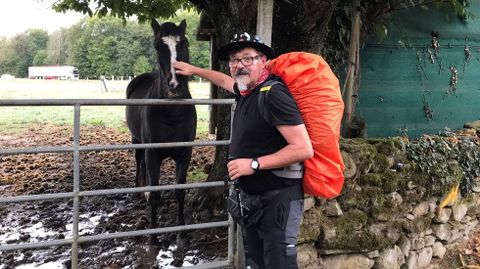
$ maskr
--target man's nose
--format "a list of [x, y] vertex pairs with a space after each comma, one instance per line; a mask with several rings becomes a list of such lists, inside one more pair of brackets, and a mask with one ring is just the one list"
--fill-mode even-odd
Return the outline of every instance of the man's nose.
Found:
[[243, 63], [239, 61], [236, 65], [237, 70], [245, 70], [246, 68], [246, 67]]

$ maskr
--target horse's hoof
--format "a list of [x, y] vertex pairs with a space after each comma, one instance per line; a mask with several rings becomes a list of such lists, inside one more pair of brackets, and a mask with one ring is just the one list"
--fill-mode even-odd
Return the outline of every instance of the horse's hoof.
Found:
[[176, 267], [181, 267], [183, 264], [183, 257], [182, 259], [178, 258], [176, 258], [169, 264]]
[[72, 268], [72, 264], [71, 260], [67, 260], [63, 262], [63, 268], [67, 269], [71, 269]]
[[177, 247], [175, 251], [173, 252], [173, 256], [174, 260], [171, 263], [171, 265], [178, 267], [179, 267], [183, 265], [183, 261], [186, 255], [186, 250], [185, 241], [183, 237], [179, 234], [177, 234]]

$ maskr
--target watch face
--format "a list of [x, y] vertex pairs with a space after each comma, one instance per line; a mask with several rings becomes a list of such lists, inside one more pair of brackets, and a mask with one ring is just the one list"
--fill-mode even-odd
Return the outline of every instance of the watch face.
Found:
[[259, 165], [258, 161], [254, 160], [251, 162], [251, 168], [255, 170], [257, 170], [259, 166]]

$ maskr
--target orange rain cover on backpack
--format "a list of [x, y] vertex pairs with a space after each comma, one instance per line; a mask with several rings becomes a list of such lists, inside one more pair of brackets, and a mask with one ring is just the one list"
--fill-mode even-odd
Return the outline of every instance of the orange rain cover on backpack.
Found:
[[291, 52], [279, 56], [268, 63], [267, 67], [270, 72], [282, 78], [297, 103], [313, 146], [314, 156], [304, 162], [305, 170], [303, 182], [304, 192], [311, 195], [327, 198], [334, 198], [340, 194], [344, 181], [343, 172], [345, 168], [341, 155], [339, 147], [340, 129], [344, 106], [340, 90], [339, 81], [323, 58], [314, 54], [303, 52]]

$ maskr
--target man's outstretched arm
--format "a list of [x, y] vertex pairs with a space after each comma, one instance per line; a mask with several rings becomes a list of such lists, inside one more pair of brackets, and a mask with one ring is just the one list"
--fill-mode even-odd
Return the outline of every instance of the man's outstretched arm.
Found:
[[176, 70], [176, 73], [182, 75], [189, 76], [193, 75], [197, 75], [212, 82], [214, 84], [224, 89], [233, 93], [233, 86], [235, 82], [233, 78], [223, 73], [217, 71], [201, 68], [181, 61], [173, 62], [173, 66]]

